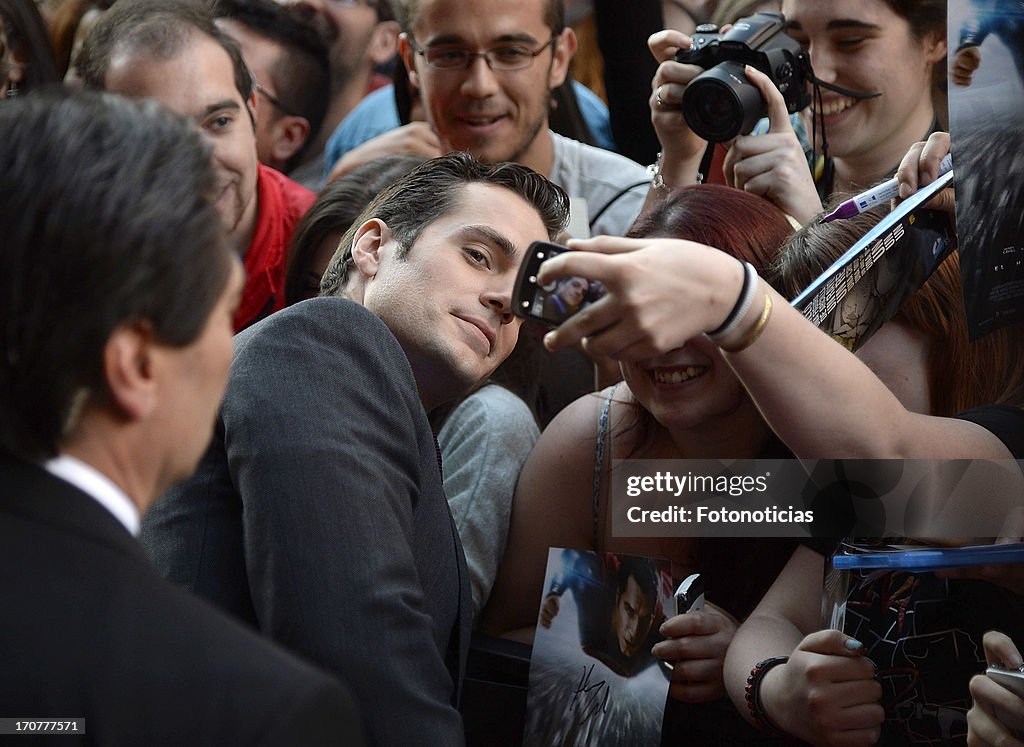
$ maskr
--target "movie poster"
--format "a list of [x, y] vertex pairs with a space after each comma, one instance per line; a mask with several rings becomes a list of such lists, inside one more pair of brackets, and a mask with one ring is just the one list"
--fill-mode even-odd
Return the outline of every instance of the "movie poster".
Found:
[[658, 631], [665, 618], [666, 601], [671, 598], [671, 578], [669, 561], [635, 556], [552, 548], [549, 552], [545, 584], [531, 660], [524, 741], [525, 747], [646, 747], [659, 743], [669, 682], [667, 665], [651, 656], [651, 647], [662, 639]]
[[948, 96], [956, 191], [956, 214], [965, 302], [971, 340], [1024, 318], [1024, 192], [1020, 174], [1024, 174], [1024, 40], [1024, 3], [1020, 0], [948, 0], [948, 41], [950, 74]]
[[855, 351], [887, 321], [895, 315], [906, 298], [918, 290], [955, 245], [948, 214], [921, 207], [951, 181], [954, 174], [947, 173], [898, 205], [792, 301], [792, 305], [813, 323], [849, 349]]

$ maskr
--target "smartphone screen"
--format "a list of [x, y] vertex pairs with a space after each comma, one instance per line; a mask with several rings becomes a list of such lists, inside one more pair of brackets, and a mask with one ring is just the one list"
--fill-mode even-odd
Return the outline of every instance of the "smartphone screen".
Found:
[[533, 242], [529, 247], [518, 275], [513, 296], [514, 312], [520, 317], [538, 320], [549, 326], [558, 326], [575, 314], [604, 295], [605, 289], [601, 283], [576, 276], [565, 277], [542, 286], [538, 284], [537, 276], [541, 264], [548, 259], [566, 251], [570, 251], [567, 247], [549, 242]]

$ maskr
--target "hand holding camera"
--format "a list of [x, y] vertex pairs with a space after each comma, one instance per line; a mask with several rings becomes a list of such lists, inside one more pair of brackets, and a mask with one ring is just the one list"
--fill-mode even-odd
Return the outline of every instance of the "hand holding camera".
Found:
[[810, 77], [809, 57], [799, 44], [784, 32], [785, 19], [781, 13], [761, 12], [738, 20], [724, 35], [712, 24], [697, 26], [690, 49], [682, 49], [674, 56], [678, 62], [700, 66], [705, 71], [691, 81], [682, 97], [683, 114], [693, 131], [708, 142], [725, 142], [750, 132], [758, 120], [768, 114], [768, 103], [758, 88], [746, 78], [745, 69], [749, 65], [765, 74], [780, 93], [788, 113], [796, 113], [812, 103], [808, 84]]
[[[667, 185], [677, 186], [694, 181], [701, 155], [708, 142], [732, 142], [725, 166], [726, 182], [770, 199], [803, 223], [821, 208], [802, 148], [790, 124], [789, 115], [808, 107], [811, 99], [809, 83], [813, 76], [807, 54], [784, 30], [784, 17], [778, 13], [758, 13], [738, 21], [723, 33], [713, 25], [700, 26], [691, 38], [669, 30], [653, 35], [648, 43], [656, 58], [662, 61], [653, 82], [652, 119], [663, 147], [662, 174]], [[745, 137], [761, 117], [768, 116], [772, 127], [767, 135]]]

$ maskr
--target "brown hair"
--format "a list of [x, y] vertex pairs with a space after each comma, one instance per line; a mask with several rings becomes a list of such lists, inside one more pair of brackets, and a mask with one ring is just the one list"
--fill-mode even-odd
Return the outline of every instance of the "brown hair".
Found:
[[[716, 247], [737, 259], [751, 263], [762, 277], [767, 277], [767, 271], [780, 248], [792, 233], [792, 227], [781, 209], [763, 198], [735, 188], [710, 184], [693, 184], [674, 190], [666, 199], [641, 213], [625, 236], [632, 238], [674, 238], [690, 240]], [[633, 399], [632, 404], [633, 417], [623, 430], [637, 428], [636, 450], [655, 440], [662, 427], [644, 407]], [[783, 454], [785, 449], [770, 430], [765, 452]]]
[[[922, 287], [905, 300], [896, 317], [933, 342], [929, 351], [928, 372], [931, 394], [931, 415], [950, 416], [982, 404], [1020, 402], [1024, 384], [1024, 363], [1021, 346], [1007, 330], [1000, 330], [972, 343], [968, 340], [967, 323], [961, 286], [959, 255], [955, 251], [940, 264]], [[798, 231], [780, 255], [772, 270], [786, 296], [792, 298], [823, 272], [850, 247], [880, 221], [884, 214], [865, 213], [850, 219], [828, 223], [813, 221]]]

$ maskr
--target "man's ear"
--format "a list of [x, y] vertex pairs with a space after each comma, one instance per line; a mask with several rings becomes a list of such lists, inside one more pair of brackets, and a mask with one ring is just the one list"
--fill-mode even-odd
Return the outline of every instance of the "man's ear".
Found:
[[285, 164], [302, 148], [309, 136], [310, 130], [309, 121], [303, 117], [284, 115], [274, 126], [273, 142], [271, 150], [271, 154], [275, 162]]
[[375, 67], [386, 63], [394, 57], [398, 48], [398, 40], [401, 29], [397, 21], [380, 21], [375, 27], [371, 35], [366, 54]]
[[113, 331], [104, 347], [103, 356], [104, 374], [112, 405], [127, 419], [133, 421], [144, 419], [155, 409], [157, 402], [156, 359], [154, 355], [156, 343], [149, 322], [122, 323]]
[[553, 55], [553, 59], [549, 79], [549, 89], [555, 88], [563, 84], [568, 73], [570, 63], [576, 52], [578, 45], [578, 40], [572, 27], [566, 26], [556, 38]]
[[409, 83], [419, 90], [420, 84], [418, 74], [415, 67], [415, 51], [410, 43], [408, 33], [402, 33], [398, 38], [399, 53], [401, 60], [405, 65], [407, 71]]
[[391, 238], [390, 230], [385, 222], [377, 218], [373, 218], [363, 223], [357, 230], [353, 239], [352, 250], [352, 257], [355, 267], [366, 280], [375, 277], [383, 259], [382, 251]]

